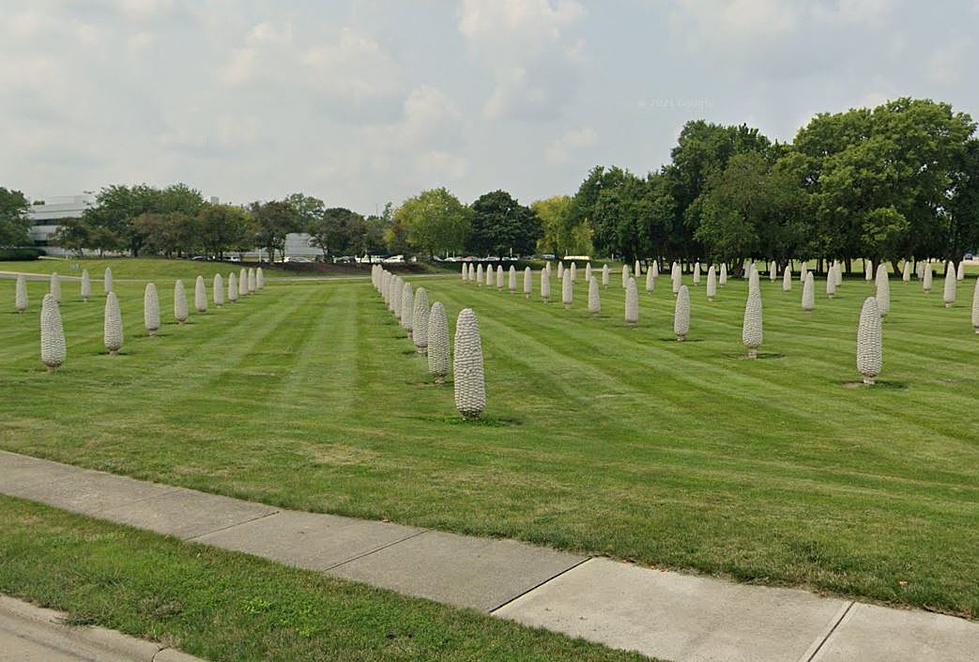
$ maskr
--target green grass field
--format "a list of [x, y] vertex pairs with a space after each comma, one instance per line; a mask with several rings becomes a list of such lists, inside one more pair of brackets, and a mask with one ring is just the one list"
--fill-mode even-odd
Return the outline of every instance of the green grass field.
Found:
[[[763, 277], [765, 341], [759, 361], [743, 361], [740, 339], [745, 283], [733, 280], [710, 305], [701, 286], [692, 290], [692, 324], [688, 343], [674, 342], [668, 278], [661, 278], [655, 297], [642, 293], [640, 325], [628, 329], [622, 322], [623, 298], [617, 274], [603, 297], [604, 317], [592, 320], [585, 311], [586, 287], [579, 281], [574, 309], [464, 285], [456, 277], [418, 279], [454, 318], [462, 307], [473, 306], [481, 322], [489, 404], [484, 422], [466, 425], [454, 411], [451, 385], [434, 386], [410, 343], [367, 282], [272, 283], [263, 294], [148, 338], [142, 330], [142, 284], [118, 284], [128, 339], [120, 357], [107, 357], [101, 347], [102, 305], [80, 302], [74, 285], [64, 286], [68, 363], [49, 376], [38, 360], [37, 311], [45, 283], [30, 284], [32, 311], [23, 317], [12, 312], [13, 281], [0, 281], [0, 400], [0, 447], [56, 460], [301, 509], [331, 512], [482, 535], [503, 536], [653, 565], [732, 576], [740, 581], [789, 585], [977, 617], [979, 606], [979, 422], [976, 418], [979, 342], [968, 318], [974, 280], [960, 283], [957, 306], [943, 309], [940, 276], [931, 295], [892, 280], [892, 312], [884, 325], [884, 368], [878, 388], [852, 388], [856, 323], [870, 284], [849, 280], [831, 302], [817, 282], [817, 309], [804, 314], [798, 281], [789, 295]], [[172, 283], [158, 280], [164, 316], [170, 319]], [[197, 273], [183, 262], [185, 280]]]

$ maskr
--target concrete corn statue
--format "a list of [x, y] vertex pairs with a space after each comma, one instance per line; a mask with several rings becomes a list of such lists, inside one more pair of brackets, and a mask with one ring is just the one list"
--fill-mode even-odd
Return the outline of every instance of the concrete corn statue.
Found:
[[40, 337], [41, 361], [47, 368], [49, 372], [53, 372], [63, 365], [66, 358], [66, 344], [58, 302], [52, 294], [48, 293], [43, 297], [40, 320]]
[[656, 263], [655, 260], [649, 268], [648, 268], [646, 273], [645, 288], [648, 293], [652, 294], [655, 289], [656, 277], [655, 275]]
[[808, 275], [808, 266], [807, 262], [803, 261], [800, 268], [800, 284], [804, 285], [806, 278], [807, 273]]
[[469, 281], [478, 283], [476, 276], [476, 270], [473, 264], [471, 262], [469, 265]]
[[161, 325], [161, 321], [158, 295], [156, 287], [154, 283], [149, 283], [145, 286], [144, 293], [144, 325], [147, 331], [150, 336], [155, 336]]
[[856, 349], [856, 361], [857, 369], [863, 377], [863, 384], [874, 385], [876, 377], [880, 374], [882, 366], [882, 329], [881, 316], [877, 306], [877, 301], [875, 297], [868, 297], [863, 304], [858, 327]]
[[563, 261], [559, 261], [558, 264], [557, 273], [557, 277], [559, 281], [562, 281], [564, 276], [564, 268]]
[[874, 280], [875, 276], [875, 273], [872, 260], [866, 259], [864, 260], [865, 272], [865, 281], [869, 282]]
[[747, 275], [748, 279], [749, 289], [753, 288], [760, 289], [760, 277], [759, 272], [757, 267], [753, 263], [749, 265]]
[[175, 283], [174, 288], [174, 316], [178, 323], [182, 325], [185, 323], [188, 317], [188, 310], [184, 286], [182, 280], [178, 279]]
[[889, 275], [885, 265], [881, 262], [876, 269], [875, 282], [876, 291], [875, 298], [876, 298], [879, 312], [882, 318], [888, 314], [890, 309], [890, 300]]
[[943, 298], [944, 306], [948, 309], [954, 305], [956, 298], [956, 271], [953, 263], [950, 260], [946, 265], [944, 280]]
[[478, 264], [476, 270], [476, 283], [477, 287], [481, 287], [483, 284], [483, 269], [482, 264]]
[[777, 280], [778, 275], [777, 263], [773, 260], [769, 264], [769, 279], [772, 284]]
[[256, 274], [254, 268], [249, 268], [247, 274], [248, 294], [254, 294], [257, 288], [256, 281]]
[[112, 271], [110, 267], [106, 267], [104, 271], [103, 282], [104, 293], [107, 294], [113, 290], [113, 276]]
[[18, 275], [16, 280], [15, 297], [15, 310], [19, 313], [24, 313], [28, 307], [28, 296], [26, 284], [26, 279], [24, 275]]
[[256, 288], [260, 291], [264, 290], [265, 286], [264, 273], [262, 267], [258, 267], [256, 270]]
[[515, 267], [511, 265], [508, 271], [508, 290], [510, 294], [516, 293], [517, 289], [517, 277]]
[[81, 282], [80, 291], [83, 301], [87, 303], [91, 295], [91, 283], [89, 274], [87, 270], [83, 270], [81, 276]]
[[931, 262], [926, 262], [922, 268], [923, 272], [922, 285], [923, 291], [927, 293], [931, 292], [933, 285], [933, 272]]
[[236, 274], [233, 272], [229, 274], [228, 281], [228, 301], [235, 304], [238, 300], [238, 286]]
[[546, 303], [550, 303], [550, 274], [547, 268], [541, 268], [540, 288], [541, 298]]
[[603, 288], [608, 288], [610, 281], [610, 270], [608, 264], [604, 264], [602, 268], [602, 284]]
[[199, 313], [206, 313], [208, 305], [206, 286], [203, 276], [198, 275], [195, 282], [195, 310]]
[[461, 311], [457, 319], [453, 355], [454, 392], [456, 408], [466, 420], [477, 420], [485, 410], [486, 400], [483, 359], [478, 321], [474, 312], [468, 308]]
[[413, 306], [412, 329], [411, 336], [416, 348], [417, 352], [422, 355], [426, 355], [428, 347], [428, 320], [430, 312], [428, 303], [427, 290], [423, 287], [419, 287], [414, 294], [413, 301]]
[[249, 293], [248, 287], [247, 272], [246, 268], [241, 268], [238, 277], [239, 297], [246, 297]]
[[696, 261], [694, 267], [693, 272], [692, 281], [695, 286], [699, 285], [701, 278], [701, 266], [699, 261]]
[[671, 269], [671, 274], [672, 292], [674, 296], [678, 296], [679, 289], [682, 285], [682, 273], [681, 268], [678, 263], [674, 262]]
[[393, 279], [392, 302], [392, 311], [396, 319], [400, 322], [402, 318], [402, 308], [404, 288], [404, 280], [396, 276]]
[[713, 301], [717, 294], [717, 277], [715, 265], [712, 265], [708, 268], [706, 284], [706, 292], [708, 301]]
[[838, 260], [835, 263], [835, 272], [836, 284], [837, 288], [843, 285], [842, 269], [841, 265]]
[[972, 324], [976, 333], [979, 334], [979, 278], [977, 278], [975, 283], [971, 314], [971, 318]]
[[49, 292], [54, 298], [56, 302], [61, 303], [61, 283], [59, 274], [57, 272], [53, 272], [50, 276], [49, 283]]
[[588, 303], [588, 312], [594, 316], [598, 316], [601, 311], [601, 305], [598, 281], [593, 277], [589, 280]]
[[835, 268], [831, 267], [829, 272], [827, 276], [825, 289], [827, 297], [831, 299], [835, 297], [836, 289]]
[[570, 277], [570, 273], [566, 269], [562, 283], [562, 302], [566, 310], [572, 308], [573, 298], [573, 283]]
[[722, 287], [726, 285], [728, 277], [726, 262], [722, 262], [720, 268], [719, 273], [718, 284]]
[[123, 344], [124, 337], [123, 332], [123, 325], [117, 295], [113, 292], [109, 292], [107, 296], [104, 311], [104, 346], [110, 355], [117, 355]]
[[749, 291], [744, 313], [742, 333], [742, 343], [747, 349], [749, 359], [757, 358], [757, 351], [763, 341], [763, 309], [761, 291], [758, 283], [751, 283], [749, 287]]
[[523, 291], [525, 298], [529, 299], [532, 294], [533, 285], [532, 270], [529, 266], [525, 268], [523, 274]]
[[791, 265], [786, 265], [783, 275], [783, 284], [782, 286], [783, 292], [787, 292], [791, 291], [792, 287], [792, 278]]
[[576, 263], [572, 261], [570, 268], [570, 276], [573, 285], [576, 281], [577, 273]]
[[414, 304], [413, 289], [409, 283], [405, 283], [402, 289], [401, 318], [401, 325], [410, 335], [412, 331]]
[[212, 296], [215, 306], [221, 308], [224, 303], [224, 288], [223, 279], [220, 274], [215, 274], [213, 278], [212, 287]]
[[911, 279], [911, 268], [909, 260], [905, 260], [902, 271], [902, 281], [905, 285], [909, 283]]
[[633, 274], [635, 278], [638, 278], [642, 273], [640, 260], [636, 259], [634, 262]]
[[504, 273], [502, 265], [498, 265], [496, 271], [496, 286], [498, 290], [502, 291], [504, 287]]
[[654, 282], [659, 277], [658, 261], [657, 259], [653, 259], [647, 271], [647, 274], [651, 273]]
[[957, 268], [956, 275], [956, 279], [959, 281], [963, 281], [965, 278], [965, 271], [964, 266], [965, 268], [964, 261], [960, 261]]
[[593, 275], [593, 270], [589, 261], [585, 266], [585, 282], [590, 282]]
[[815, 306], [814, 289], [814, 280], [811, 272], [806, 271], [806, 279], [803, 286], [802, 301], [802, 309], [808, 312], [814, 310]]
[[678, 291], [675, 304], [674, 321], [674, 332], [678, 342], [684, 341], [689, 332], [690, 318], [690, 307], [689, 292], [687, 286], [681, 285]]
[[627, 285], [630, 274], [629, 265], [623, 264], [621, 271], [622, 280], [622, 284], [623, 290]]
[[468, 279], [468, 266], [466, 263], [462, 263], [461, 270], [461, 278], [462, 282], [466, 282]]
[[447, 318], [444, 306], [439, 302], [435, 302], [432, 307], [429, 315], [427, 336], [428, 340], [428, 370], [434, 377], [436, 383], [443, 383], [449, 369], [449, 348]]
[[637, 286], [634, 278], [630, 277], [626, 285], [625, 302], [625, 322], [629, 325], [634, 325], [638, 323], [639, 319], [639, 307]]

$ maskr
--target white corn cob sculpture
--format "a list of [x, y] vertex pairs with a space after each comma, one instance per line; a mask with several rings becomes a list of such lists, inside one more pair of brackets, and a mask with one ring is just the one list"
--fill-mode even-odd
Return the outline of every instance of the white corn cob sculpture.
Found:
[[726, 262], [722, 262], [720, 267], [719, 274], [718, 285], [722, 287], [726, 285], [728, 277]]
[[828, 298], [834, 298], [836, 290], [835, 268], [831, 267], [826, 280], [826, 294]]
[[608, 264], [604, 264], [602, 270], [602, 284], [603, 288], [607, 288], [609, 286], [610, 278], [610, 270]]
[[416, 351], [424, 356], [427, 353], [428, 343], [428, 324], [429, 310], [427, 291], [424, 287], [420, 287], [415, 291], [413, 299], [412, 339], [416, 347]]
[[929, 293], [933, 287], [933, 272], [931, 262], [926, 262], [922, 268], [923, 270], [922, 287], [924, 292]]
[[428, 321], [428, 348], [427, 346], [429, 372], [433, 375], [436, 383], [443, 383], [449, 370], [449, 347], [447, 318], [444, 306], [439, 302], [435, 302], [431, 308]]
[[965, 272], [964, 268], [965, 266], [964, 261], [960, 260], [957, 268], [956, 277], [957, 281], [963, 281], [965, 277]]
[[624, 289], [627, 285], [628, 279], [630, 276], [630, 272], [628, 264], [623, 264], [621, 270], [622, 282], [622, 286]]
[[792, 288], [792, 277], [791, 266], [790, 264], [785, 267], [783, 275], [783, 283], [782, 288], [784, 292], [789, 292]]
[[806, 279], [803, 286], [802, 301], [802, 309], [805, 311], [811, 311], [815, 309], [814, 288], [814, 280], [811, 272], [806, 271]]
[[106, 267], [104, 271], [103, 283], [104, 293], [107, 294], [113, 290], [113, 278], [112, 271], [110, 267]]
[[186, 322], [188, 315], [188, 310], [184, 286], [182, 280], [178, 279], [175, 283], [174, 288], [174, 316], [178, 323], [182, 325]]
[[902, 281], [906, 284], [910, 282], [911, 278], [911, 269], [909, 260], [905, 260], [902, 271]]
[[885, 265], [881, 262], [876, 269], [875, 283], [876, 291], [875, 297], [877, 301], [878, 310], [882, 318], [888, 314], [890, 309], [890, 299], [889, 274]]
[[498, 264], [496, 272], [496, 285], [497, 289], [502, 291], [504, 287], [504, 272], [502, 266]]
[[206, 313], [208, 305], [206, 287], [203, 277], [204, 276], [198, 275], [195, 281], [195, 310], [199, 313]]
[[483, 267], [481, 263], [477, 265], [476, 272], [476, 283], [477, 287], [481, 287], [483, 284]]
[[405, 283], [402, 290], [401, 317], [401, 322], [402, 326], [410, 335], [412, 331], [414, 304], [413, 289], [409, 283]]
[[950, 260], [946, 265], [946, 269], [944, 279], [943, 301], [946, 308], [950, 308], [954, 305], [956, 298], [956, 272], [953, 264]]
[[648, 293], [652, 294], [655, 290], [656, 276], [655, 277], [656, 262], [654, 261], [647, 270], [646, 273], [645, 288]]
[[239, 294], [237, 278], [236, 274], [233, 272], [229, 274], [228, 281], [228, 301], [232, 303], [237, 303]]
[[66, 356], [66, 343], [58, 303], [54, 296], [50, 293], [43, 296], [40, 320], [40, 338], [41, 360], [49, 372], [53, 372], [65, 362]]
[[402, 307], [403, 301], [404, 283], [403, 279], [395, 275], [393, 278], [392, 303], [392, 311], [399, 322], [401, 321], [403, 312]]
[[865, 271], [865, 281], [869, 282], [874, 280], [875, 274], [873, 265], [873, 261], [869, 259], [864, 259]]
[[769, 264], [769, 276], [770, 282], [774, 283], [777, 279], [777, 264], [773, 259]]
[[541, 269], [540, 289], [541, 297], [544, 302], [549, 303], [550, 301], [550, 271], [546, 268]]
[[528, 266], [524, 268], [523, 279], [523, 292], [526, 298], [530, 298], [532, 294], [533, 284], [533, 273], [531, 268]]
[[89, 274], [87, 270], [82, 270], [81, 279], [80, 291], [83, 301], [87, 303], [91, 295], [91, 283]]
[[880, 374], [882, 366], [882, 331], [881, 316], [877, 306], [877, 301], [875, 297], [868, 297], [863, 304], [858, 327], [856, 349], [856, 366], [863, 378], [864, 383], [870, 385], [874, 384], [876, 377]]
[[593, 275], [593, 270], [590, 263], [591, 262], [587, 262], [585, 268], [585, 282], [590, 282]]
[[247, 274], [247, 280], [248, 290], [249, 294], [254, 294], [257, 288], [256, 281], [256, 276], [254, 268], [249, 268]]
[[56, 271], [50, 274], [49, 288], [49, 292], [54, 298], [56, 302], [61, 303], [61, 283], [59, 274]]
[[247, 275], [247, 271], [244, 267], [240, 269], [238, 279], [239, 297], [245, 297], [249, 294], [248, 285]]
[[648, 269], [646, 273], [651, 273], [654, 281], [658, 278], [659, 274], [658, 263], [658, 259], [654, 259]]
[[671, 274], [672, 292], [674, 296], [678, 295], [679, 290], [682, 285], [682, 270], [678, 263], [674, 262], [671, 269]]
[[690, 321], [690, 305], [689, 294], [687, 286], [681, 285], [678, 291], [675, 305], [674, 320], [674, 330], [678, 342], [684, 341], [689, 331]]
[[486, 399], [483, 359], [478, 321], [474, 312], [467, 307], [461, 311], [457, 319], [453, 353], [454, 394], [456, 408], [465, 419], [470, 420], [478, 419], [485, 409]]
[[104, 311], [104, 345], [110, 355], [117, 355], [123, 344], [123, 325], [117, 297], [114, 292], [110, 292], [106, 297], [106, 301]]
[[597, 280], [593, 277], [589, 280], [588, 301], [588, 310], [593, 316], [597, 316], [600, 314], [601, 310], [599, 287]]
[[508, 290], [510, 294], [516, 293], [517, 289], [517, 277], [515, 267], [511, 265], [508, 271]]
[[802, 261], [800, 269], [800, 284], [804, 285], [806, 278], [807, 273], [808, 275], [808, 262]]
[[573, 302], [573, 284], [569, 273], [566, 269], [562, 282], [562, 302], [566, 310], [567, 309], [571, 309]]
[[642, 275], [641, 264], [637, 258], [634, 263], [634, 267], [633, 272], [634, 277], [637, 278]]
[[839, 287], [843, 284], [842, 269], [841, 265], [839, 261], [835, 261], [835, 268], [836, 286]]
[[26, 279], [24, 275], [18, 275], [16, 280], [15, 309], [18, 313], [22, 313], [26, 311], [29, 303], [26, 283]]
[[748, 269], [748, 275], [749, 289], [753, 287], [756, 288], [760, 288], [760, 277], [758, 269], [754, 263], [751, 263]]
[[577, 271], [576, 264], [573, 260], [570, 266], [570, 275], [572, 283], [573, 285], [576, 281], [576, 275]]
[[972, 324], [976, 333], [979, 334], [979, 278], [977, 278], [975, 283], [971, 314], [971, 318]]
[[494, 284], [494, 278], [495, 272], [491, 264], [487, 266], [485, 273], [485, 285], [488, 287], [492, 287]]
[[699, 285], [701, 278], [701, 266], [699, 261], [696, 261], [694, 267], [692, 280], [694, 285]]
[[626, 285], [625, 300], [625, 322], [629, 325], [634, 325], [638, 323], [639, 319], [639, 309], [638, 292], [636, 282], [634, 278], [630, 277]]
[[144, 325], [149, 335], [154, 336], [161, 326], [161, 322], [158, 293], [154, 283], [149, 283], [145, 286], [144, 293]]
[[222, 276], [219, 274], [215, 274], [213, 278], [212, 287], [212, 296], [215, 306], [219, 308], [223, 306], [224, 302], [224, 285]]
[[742, 341], [748, 352], [748, 358], [753, 359], [757, 357], [757, 351], [763, 341], [763, 309], [761, 291], [758, 282], [750, 282], [748, 296], [746, 303], [743, 320]]
[[264, 290], [265, 284], [263, 268], [259, 266], [256, 270], [256, 289], [260, 291]]
[[713, 301], [717, 294], [717, 287], [718, 289], [716, 270], [715, 266], [711, 265], [708, 269], [706, 284], [706, 292], [708, 301]]
[[461, 281], [466, 282], [468, 278], [468, 266], [466, 263], [462, 263], [461, 268]]

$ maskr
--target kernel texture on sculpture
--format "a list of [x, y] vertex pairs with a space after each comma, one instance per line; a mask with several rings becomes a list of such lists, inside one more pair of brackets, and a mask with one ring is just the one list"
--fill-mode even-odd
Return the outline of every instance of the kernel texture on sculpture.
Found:
[[465, 419], [470, 420], [479, 418], [485, 410], [486, 398], [483, 359], [478, 321], [474, 312], [467, 308], [461, 311], [457, 319], [453, 351], [454, 396], [456, 408]]

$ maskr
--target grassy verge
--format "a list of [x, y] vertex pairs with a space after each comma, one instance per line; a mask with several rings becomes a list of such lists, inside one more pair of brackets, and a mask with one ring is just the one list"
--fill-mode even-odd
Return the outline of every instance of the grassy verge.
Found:
[[68, 612], [74, 624], [96, 624], [165, 643], [206, 659], [332, 660], [429, 659], [626, 660], [643, 658], [464, 610], [450, 608], [310, 572], [291, 569], [251, 557], [182, 542], [0, 496], [0, 519], [5, 523], [0, 536], [0, 592]]
[[[745, 283], [732, 280], [712, 305], [693, 287], [691, 339], [681, 344], [672, 340], [672, 300], [665, 277], [655, 295], [642, 294], [640, 325], [629, 329], [622, 324], [623, 296], [616, 277], [602, 299], [604, 314], [596, 320], [585, 314], [585, 284], [578, 283], [574, 309], [465, 285], [455, 277], [418, 279], [454, 318], [464, 305], [476, 308], [483, 335], [489, 405], [485, 422], [465, 426], [453, 410], [451, 385], [432, 385], [424, 364], [370, 287], [365, 282], [273, 284], [265, 293], [146, 339], [141, 329], [141, 285], [119, 284], [128, 341], [120, 357], [107, 357], [101, 348], [102, 306], [67, 297], [63, 309], [70, 349], [65, 369], [49, 376], [38, 363], [37, 307], [44, 283], [31, 284], [32, 314], [0, 314], [0, 448], [297, 509], [337, 513], [481, 535], [501, 536], [658, 565], [732, 576], [742, 581], [790, 585], [973, 616], [979, 615], [979, 443], [975, 423], [979, 338], [969, 324], [972, 279], [959, 286], [959, 304], [943, 308], [940, 277], [929, 296], [916, 284], [892, 283], [892, 311], [884, 327], [884, 371], [878, 389], [853, 388], [855, 326], [870, 284], [849, 280], [832, 302], [820, 295], [813, 313], [801, 311], [798, 281], [790, 294], [764, 279], [765, 340], [760, 361], [743, 361], [740, 343]], [[159, 282], [164, 313], [171, 310], [169, 282]], [[8, 283], [0, 301], [12, 301], [13, 283]]]

